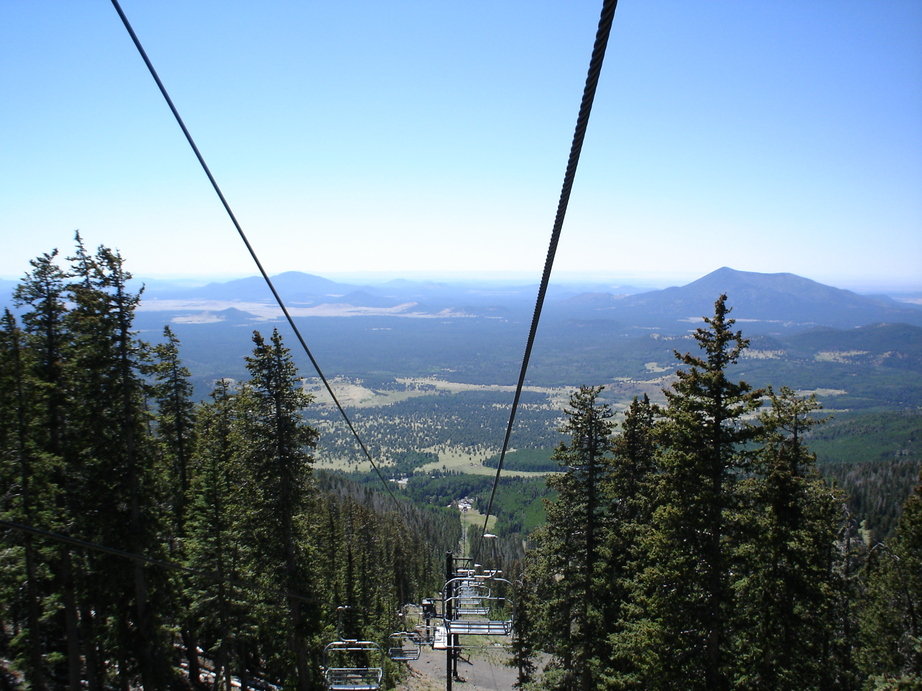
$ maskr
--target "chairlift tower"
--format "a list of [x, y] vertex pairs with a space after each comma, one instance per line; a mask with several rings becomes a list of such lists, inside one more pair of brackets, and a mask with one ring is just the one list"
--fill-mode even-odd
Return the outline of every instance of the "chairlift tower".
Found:
[[[512, 631], [511, 603], [505, 595], [512, 590], [512, 583], [501, 576], [501, 572], [496, 570], [481, 571], [482, 567], [469, 559], [458, 558], [448, 551], [446, 555], [446, 580], [443, 590], [443, 636], [446, 652], [446, 690], [451, 691], [452, 681], [459, 678], [457, 672], [457, 661], [461, 635], [480, 635], [509, 636]], [[458, 561], [471, 563], [471, 567], [456, 568]], [[437, 632], [434, 648], [439, 649], [440, 638]]]

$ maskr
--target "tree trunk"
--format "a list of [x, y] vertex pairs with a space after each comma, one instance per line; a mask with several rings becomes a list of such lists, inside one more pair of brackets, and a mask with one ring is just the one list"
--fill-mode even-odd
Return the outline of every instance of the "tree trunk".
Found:
[[32, 670], [30, 682], [31, 688], [40, 691], [45, 689], [43, 666], [42, 645], [39, 624], [39, 607], [36, 583], [35, 560], [31, 534], [24, 535], [25, 549], [26, 580], [29, 635], [29, 657]]
[[101, 672], [96, 644], [95, 627], [94, 618], [88, 603], [84, 601], [80, 609], [81, 615], [80, 620], [85, 648], [86, 664], [86, 678], [90, 691], [99, 691], [101, 687]]
[[192, 685], [197, 688], [201, 688], [200, 670], [199, 659], [197, 650], [197, 646], [192, 633], [188, 629], [184, 629], [181, 633], [181, 637], [186, 652], [189, 680]]
[[[60, 568], [61, 568], [60, 581], [64, 609], [68, 675], [68, 684], [71, 689], [80, 688], [82, 666], [81, 662], [79, 621], [74, 584], [73, 565], [70, 551], [66, 548], [62, 550]], [[90, 639], [84, 639], [88, 649], [91, 643]], [[90, 657], [86, 655], [89, 662]]]

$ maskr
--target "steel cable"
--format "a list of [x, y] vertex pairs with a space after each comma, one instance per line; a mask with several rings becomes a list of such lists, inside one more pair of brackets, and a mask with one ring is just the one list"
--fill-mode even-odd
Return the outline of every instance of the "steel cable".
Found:
[[483, 528], [474, 553], [475, 558], [479, 555], [482, 546], [509, 443], [543, 306], [563, 224], [600, 75], [618, 0], [604, 0], [579, 111], [544, 268], [512, 406], [500, 456], [485, 515]]
[[231, 221], [300, 344], [356, 441], [395, 504], [399, 513], [401, 508], [400, 504], [345, 411], [298, 328], [232, 210], [198, 148], [129, 21], [117, 0], [111, 0], [114, 7], [140, 55], [184, 135]]

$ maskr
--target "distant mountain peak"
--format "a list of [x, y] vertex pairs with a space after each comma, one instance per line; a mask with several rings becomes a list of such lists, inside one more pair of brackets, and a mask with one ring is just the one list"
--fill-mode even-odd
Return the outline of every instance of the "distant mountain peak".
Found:
[[569, 301], [569, 307], [592, 309], [599, 316], [635, 324], [666, 326], [693, 318], [711, 314], [714, 302], [721, 294], [726, 294], [735, 318], [773, 325], [769, 328], [824, 325], [837, 328], [848, 328], [876, 322], [903, 322], [922, 325], [922, 310], [887, 298], [862, 296], [847, 290], [837, 288], [791, 273], [763, 273], [738, 270], [724, 266], [683, 286], [622, 297], [618, 301], [596, 294], [585, 294]]
[[824, 285], [793, 273], [785, 272], [767, 273], [739, 270], [724, 266], [709, 273], [689, 284], [709, 283], [717, 281], [730, 281], [734, 283], [740, 283], [765, 285], [769, 284], [774, 285], [794, 284], [801, 285], [811, 284], [816, 285]]
[[[847, 290], [836, 288], [789, 272], [767, 273], [737, 270], [729, 267], [722, 267], [688, 284], [682, 288], [694, 290], [709, 290], [715, 293], [715, 299], [720, 292], [727, 293], [733, 303], [733, 295], [747, 294], [755, 292], [762, 296], [771, 294], [795, 296], [799, 299], [810, 300], [867, 299]], [[878, 298], [866, 298], [874, 301]]]

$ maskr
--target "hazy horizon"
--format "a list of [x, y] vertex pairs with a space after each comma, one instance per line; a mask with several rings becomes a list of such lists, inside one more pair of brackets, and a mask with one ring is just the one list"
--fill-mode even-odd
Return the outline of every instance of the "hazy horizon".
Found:
[[[544, 262], [601, 4], [474, 0], [462, 6], [440, 3], [237, 3], [122, 0], [125, 12], [264, 266], [273, 274], [295, 269], [326, 276], [450, 277], [476, 275], [537, 281]], [[721, 266], [766, 273], [791, 272], [829, 285], [870, 292], [918, 290], [922, 281], [922, 3], [903, 0], [884, 3], [745, 3], [717, 0], [704, 4], [622, 3], [618, 9], [555, 262], [555, 280], [609, 280], [660, 285], [683, 283]], [[0, 3], [0, 43], [6, 49], [0, 91], [17, 95], [0, 113], [0, 129], [9, 133], [0, 162], [0, 274], [20, 276], [31, 258], [56, 246], [67, 256], [77, 227], [89, 248], [102, 244], [119, 249], [137, 276], [250, 276], [252, 263], [111, 6], [57, 1]]]
[[[488, 271], [386, 271], [320, 272], [295, 270], [290, 271], [317, 276], [337, 282], [373, 286], [399, 280], [452, 284], [539, 285], [540, 273]], [[560, 286], [575, 285], [622, 286], [647, 290], [656, 290], [688, 284], [721, 267], [715, 267], [710, 271], [698, 274], [668, 274], [664, 273], [622, 274], [595, 272], [563, 272], [552, 274], [551, 284]], [[816, 282], [862, 294], [906, 295], [922, 293], [922, 277], [913, 282], [884, 279], [857, 281], [826, 281], [791, 271], [754, 273], [791, 273]], [[258, 271], [220, 274], [158, 273], [136, 273], [128, 260], [127, 267], [137, 281], [160, 282], [194, 287], [260, 276]], [[20, 276], [2, 275], [0, 280], [19, 281]], [[270, 272], [270, 277], [289, 272], [289, 271]]]

